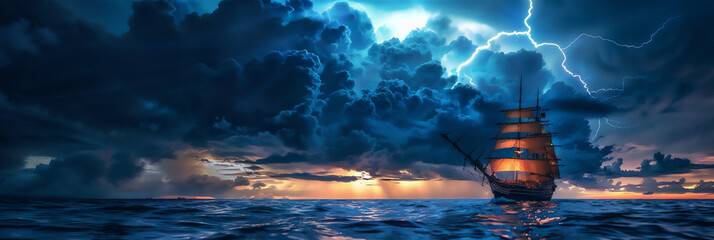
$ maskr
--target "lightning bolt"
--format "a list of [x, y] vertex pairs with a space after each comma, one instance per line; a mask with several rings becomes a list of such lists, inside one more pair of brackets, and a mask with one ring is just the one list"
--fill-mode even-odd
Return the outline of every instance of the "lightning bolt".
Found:
[[598, 126], [594, 134], [591, 139], [591, 141], [594, 141], [596, 139], [600, 129], [601, 125], [601, 118], [598, 118]]
[[605, 118], [605, 122], [610, 126], [616, 128], [623, 129], [627, 129], [632, 128], [638, 125], [640, 124], [638, 124], [630, 126], [617, 126], [611, 123], [611, 121], [614, 122], [618, 122], [618, 124], [622, 122], [621, 121], [611, 120], [607, 118]]
[[467, 78], [468, 78], [470, 84], [475, 85], [472, 81], [473, 79], [470, 77], [466, 75], [463, 76]]
[[592, 93], [596, 93], [614, 91], [619, 91], [620, 93], [616, 95], [608, 97], [607, 97], [601, 101], [605, 101], [611, 98], [616, 97], [622, 94], [625, 90], [625, 80], [638, 79], [646, 79], [646, 77], [642, 76], [635, 76], [633, 77], [624, 77], [622, 80], [622, 88], [606, 88], [600, 89], [593, 91], [590, 92]]
[[[529, 0], [529, 5], [528, 14], [523, 22], [527, 29], [527, 31], [500, 32], [491, 38], [487, 40], [486, 44], [477, 48], [470, 57], [469, 59], [459, 65], [456, 70], [457, 76], [461, 76], [461, 69], [472, 62], [481, 50], [491, 48], [492, 42], [504, 36], [526, 36], [535, 47], [535, 48], [539, 48], [543, 46], [552, 46], [558, 49], [563, 57], [563, 61], [561, 62], [561, 66], [565, 72], [579, 80], [586, 91], [591, 97], [595, 98], [592, 94], [593, 92], [617, 90], [621, 91], [624, 90], [624, 78], [623, 81], [623, 89], [601, 89], [594, 91], [590, 91], [587, 84], [579, 74], [575, 74], [566, 67], [567, 56], [564, 50], [571, 46], [582, 37], [588, 37], [610, 42], [618, 46], [630, 48], [640, 48], [652, 42], [655, 35], [659, 33], [666, 25], [670, 21], [675, 18], [671, 18], [664, 22], [661, 27], [656, 30], [652, 35], [651, 33], [649, 40], [638, 45], [634, 45], [622, 44], [610, 39], [599, 36], [592, 35], [584, 33], [580, 35], [564, 48], [557, 44], [548, 42], [539, 43], [534, 40], [531, 34], [532, 29], [528, 22], [532, 15], [533, 5], [533, 1]], [[469, 82], [472, 84], [472, 79], [464, 74], [464, 76], [470, 78]]]
[[650, 38], [646, 41], [638, 45], [621, 44], [611, 39], [605, 38], [601, 36], [582, 33], [566, 46], [562, 48], [564, 50], [569, 48], [570, 47], [582, 37], [587, 37], [600, 40], [609, 42], [615, 45], [620, 47], [633, 48], [639, 49], [652, 42], [655, 35], [656, 35], [672, 20], [677, 18], [678, 17], [673, 17], [668, 19], [656, 30], [656, 31], [650, 35]]

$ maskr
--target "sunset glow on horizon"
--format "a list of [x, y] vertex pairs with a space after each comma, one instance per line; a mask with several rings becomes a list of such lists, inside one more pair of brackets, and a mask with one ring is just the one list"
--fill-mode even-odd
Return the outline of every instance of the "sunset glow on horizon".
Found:
[[81, 0], [0, 0], [6, 12], [0, 26], [0, 138], [0, 196], [15, 198], [194, 199], [473, 199], [501, 197], [517, 200], [582, 199], [711, 199], [714, 194], [714, 85], [710, 36], [694, 29], [708, 29], [710, 14], [691, 2], [656, 2], [643, 9], [640, 3], [523, 1], [362, 1], [305, 0], [295, 1], [245, 0], [175, 1], [153, 0], [85, 2]]

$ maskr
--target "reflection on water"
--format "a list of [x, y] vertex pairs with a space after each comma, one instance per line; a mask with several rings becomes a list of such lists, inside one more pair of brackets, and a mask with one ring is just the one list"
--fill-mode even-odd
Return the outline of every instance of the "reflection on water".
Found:
[[[531, 234], [533, 226], [537, 226], [547, 224], [562, 218], [555, 215], [555, 211], [551, 210], [558, 206], [557, 202], [545, 201], [535, 201], [533, 202], [522, 202], [492, 203], [501, 208], [502, 212], [495, 215], [477, 215], [475, 220], [478, 219], [478, 223], [487, 227], [490, 232], [495, 236], [506, 238], [518, 238], [516, 239], [538, 238], [542, 236]], [[489, 228], [488, 225], [493, 225], [493, 228]]]
[[470, 238], [505, 239], [581, 239], [664, 238], [668, 239], [687, 238], [711, 239], [714, 235], [714, 200], [558, 200], [546, 202], [529, 202], [507, 203], [485, 200], [24, 200], [2, 200], [0, 204], [0, 238], [35, 238], [39, 239], [74, 238], [188, 238], [231, 239], [236, 238], [259, 239], [443, 239]]

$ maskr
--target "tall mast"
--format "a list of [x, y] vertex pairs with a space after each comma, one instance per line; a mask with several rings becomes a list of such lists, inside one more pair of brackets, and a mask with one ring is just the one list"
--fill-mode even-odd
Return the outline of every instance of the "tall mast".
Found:
[[[521, 107], [522, 109], [522, 76], [521, 74], [520, 80], [519, 97], [518, 116], [519, 129], [518, 134], [518, 139], [520, 139], [520, 132], [522, 115], [523, 115], [522, 111]], [[517, 146], [517, 150], [521, 151], [520, 150], [520, 146]], [[520, 158], [520, 154], [519, 152], [519, 156]]]
[[539, 114], [540, 116], [539, 107], [539, 97], [540, 91], [538, 87], [536, 98], [537, 96], [536, 101], [536, 106], [535, 111], [536, 109], [535, 116], [535, 120], [538, 121], [540, 120]]
[[539, 107], [539, 89], [538, 87], [537, 93], [536, 97], [537, 96], [536, 108], [537, 107]]
[[[520, 138], [521, 140], [521, 119], [523, 119], [523, 111], [521, 108], [521, 104], [523, 97], [523, 74], [521, 74], [521, 85], [518, 89], [518, 140], [518, 146], [516, 146], [516, 156], [517, 158], [521, 158], [521, 153], [523, 153], [523, 151], [521, 151]], [[514, 178], [518, 181], [518, 171], [516, 171]]]
[[[520, 77], [519, 98], [519, 103], [518, 112], [519, 116], [518, 121], [519, 130], [517, 134], [517, 139], [520, 139], [517, 141], [518, 145], [517, 148], [515, 152], [517, 158], [521, 158], [521, 154], [522, 152], [520, 148], [520, 142], [521, 136], [520, 132], [521, 132], [522, 112], [522, 74]], [[515, 174], [514, 178], [517, 182], [518, 178], [518, 171], [516, 171]]]
[[520, 113], [521, 106], [522, 94], [522, 76], [521, 74], [520, 81], [519, 96], [519, 115]]

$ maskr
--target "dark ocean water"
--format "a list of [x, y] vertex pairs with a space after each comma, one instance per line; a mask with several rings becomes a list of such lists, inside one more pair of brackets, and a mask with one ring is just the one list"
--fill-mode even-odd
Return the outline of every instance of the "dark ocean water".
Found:
[[0, 201], [0, 238], [67, 239], [107, 238], [114, 239], [147, 239], [151, 238], [182, 239], [331, 239], [454, 239], [458, 238], [523, 239], [708, 239], [714, 238], [714, 200], [556, 200], [548, 202], [495, 203], [490, 200], [471, 200], [6, 200]]

